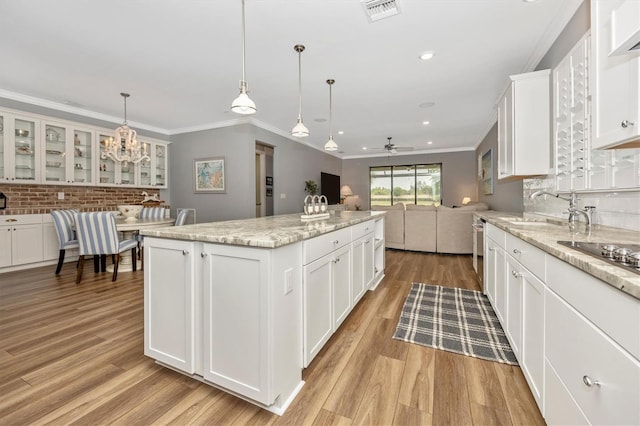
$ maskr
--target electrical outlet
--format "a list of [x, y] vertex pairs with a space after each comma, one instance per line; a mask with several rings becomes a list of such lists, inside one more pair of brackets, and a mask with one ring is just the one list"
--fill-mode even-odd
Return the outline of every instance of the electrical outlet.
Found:
[[292, 268], [290, 268], [284, 271], [284, 293], [285, 295], [293, 291], [293, 285]]
[[58, 200], [64, 200], [64, 192], [58, 192]]

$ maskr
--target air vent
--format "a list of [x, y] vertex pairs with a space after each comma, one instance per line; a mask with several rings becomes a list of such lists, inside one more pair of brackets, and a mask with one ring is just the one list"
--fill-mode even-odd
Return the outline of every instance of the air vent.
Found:
[[370, 22], [374, 22], [382, 19], [396, 15], [400, 13], [400, 10], [396, 1], [397, 0], [361, 0], [361, 3]]

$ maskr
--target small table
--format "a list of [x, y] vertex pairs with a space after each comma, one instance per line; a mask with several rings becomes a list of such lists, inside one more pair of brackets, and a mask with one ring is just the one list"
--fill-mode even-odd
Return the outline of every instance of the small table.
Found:
[[[116, 218], [116, 226], [117, 230], [123, 232], [124, 239], [133, 239], [134, 233], [142, 229], [157, 228], [171, 226], [175, 223], [175, 218], [147, 219], [137, 219], [134, 221], [127, 221], [123, 218]], [[120, 272], [132, 271], [133, 269], [131, 254], [129, 250], [127, 250], [120, 255], [120, 260], [118, 270]], [[113, 272], [113, 264], [106, 268], [108, 271]], [[141, 268], [141, 264], [138, 260], [137, 269]]]

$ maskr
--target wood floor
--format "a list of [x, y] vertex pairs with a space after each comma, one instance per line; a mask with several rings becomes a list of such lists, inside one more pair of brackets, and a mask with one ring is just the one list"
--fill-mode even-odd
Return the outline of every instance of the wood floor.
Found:
[[307, 382], [283, 417], [279, 417], [225, 393], [157, 365], [143, 354], [143, 276], [141, 272], [120, 273], [114, 284], [109, 273], [95, 274], [88, 264], [81, 285], [75, 285], [75, 263], [66, 263], [60, 277], [54, 277], [54, 266], [0, 275], [0, 422], [3, 426], [53, 424], [104, 425], [108, 424], [129, 425], [165, 424], [184, 425], [338, 424], [395, 425], [480, 425], [545, 424], [519, 368], [476, 359], [394, 340], [392, 336], [405, 298], [413, 281], [479, 290], [469, 256], [440, 255], [386, 250], [386, 277], [375, 292], [368, 292], [303, 375]]

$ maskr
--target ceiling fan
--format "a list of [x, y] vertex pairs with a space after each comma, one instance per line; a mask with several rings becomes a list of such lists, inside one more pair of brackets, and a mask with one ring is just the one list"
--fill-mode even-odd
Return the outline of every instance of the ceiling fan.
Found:
[[411, 151], [415, 148], [411, 147], [404, 147], [398, 146], [392, 143], [391, 142], [392, 137], [387, 137], [388, 141], [389, 142], [383, 146], [385, 147], [381, 148], [372, 148], [375, 150], [385, 150], [391, 154], [394, 154], [398, 152], [407, 151]]

